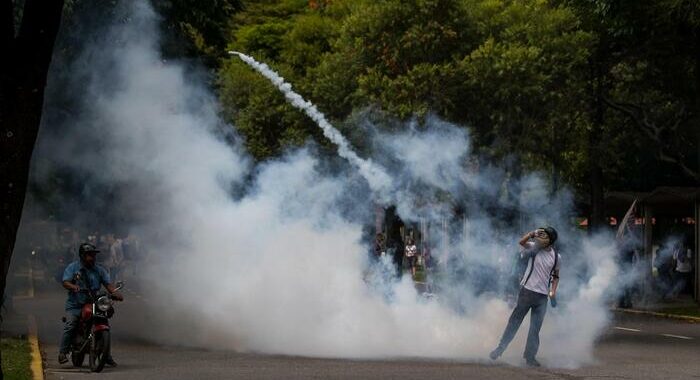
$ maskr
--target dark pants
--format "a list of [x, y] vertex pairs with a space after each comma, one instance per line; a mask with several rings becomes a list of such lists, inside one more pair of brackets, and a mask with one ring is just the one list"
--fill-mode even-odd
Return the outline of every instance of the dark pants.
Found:
[[74, 337], [79, 325], [79, 314], [71, 313], [67, 313], [66, 317], [66, 321], [64, 324], [62, 338], [61, 337], [59, 352], [64, 353], [68, 353], [71, 343]]
[[692, 272], [687, 273], [674, 271], [673, 274], [673, 283], [674, 283], [673, 287], [669, 293], [669, 296], [676, 297], [681, 293], [686, 292], [686, 290], [691, 290], [689, 291], [692, 295], [692, 287], [688, 285], [692, 285]]
[[518, 296], [517, 304], [511, 315], [498, 347], [497, 348], [499, 354], [505, 350], [516, 334], [526, 314], [531, 310], [530, 324], [524, 356], [527, 359], [534, 359], [537, 353], [539, 346], [539, 334], [544, 318], [546, 312], [548, 296], [546, 295], [531, 291], [522, 287]]

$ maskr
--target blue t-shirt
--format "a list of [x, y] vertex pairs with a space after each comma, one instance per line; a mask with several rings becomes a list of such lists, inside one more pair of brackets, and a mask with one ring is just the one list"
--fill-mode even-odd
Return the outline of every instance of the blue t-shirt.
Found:
[[[81, 272], [81, 277], [77, 284], [82, 288], [88, 287], [90, 290], [99, 291], [102, 285], [106, 285], [112, 283], [109, 274], [105, 268], [97, 264], [92, 268], [89, 269], [83, 266], [79, 260], [77, 260], [68, 265], [64, 271], [62, 281], [72, 281], [76, 273]], [[85, 292], [78, 292], [68, 291], [68, 297], [65, 304], [66, 311], [77, 312], [87, 302], [88, 296]]]

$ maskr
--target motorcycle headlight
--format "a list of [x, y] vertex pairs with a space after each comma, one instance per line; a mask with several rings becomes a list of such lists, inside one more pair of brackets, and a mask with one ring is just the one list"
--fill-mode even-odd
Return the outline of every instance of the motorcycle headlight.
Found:
[[107, 296], [102, 296], [97, 300], [96, 305], [99, 310], [103, 312], [105, 312], [109, 310], [112, 305], [112, 303], [111, 299]]

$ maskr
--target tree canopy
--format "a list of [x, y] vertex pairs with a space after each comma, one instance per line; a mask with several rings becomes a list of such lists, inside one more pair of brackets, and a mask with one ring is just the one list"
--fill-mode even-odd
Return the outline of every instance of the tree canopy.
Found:
[[[512, 158], [514, 173], [534, 169], [549, 173], [553, 190], [565, 184], [575, 189], [582, 203], [600, 204], [603, 192], [612, 189], [644, 191], [659, 185], [696, 185], [698, 181], [698, 140], [700, 44], [700, 4], [687, 0], [585, 0], [429, 0], [345, 1], [260, 0], [243, 2], [243, 8], [229, 22], [228, 47], [253, 55], [271, 65], [339, 125], [355, 112], [371, 107], [397, 119], [421, 118], [431, 113], [470, 129], [476, 155], [490, 159]], [[235, 60], [224, 59], [218, 71], [220, 93], [225, 115], [239, 131], [255, 158], [262, 160], [281, 154], [287, 147], [301, 145], [309, 138], [327, 144], [308, 119], [291, 108], [267, 82]]]

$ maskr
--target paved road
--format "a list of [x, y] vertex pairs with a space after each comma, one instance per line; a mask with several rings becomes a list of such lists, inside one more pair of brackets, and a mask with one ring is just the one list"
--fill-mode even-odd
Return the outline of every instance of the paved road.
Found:
[[[127, 334], [129, 323], [136, 323], [125, 319], [127, 315], [139, 315], [135, 310], [128, 310], [137, 303], [131, 302], [120, 305], [121, 314], [113, 322], [115, 330], [114, 355], [120, 364], [118, 368], [105, 370], [99, 377], [109, 379], [353, 379], [399, 379], [404, 380], [421, 379], [510, 379], [700, 379], [700, 325], [641, 316], [618, 314], [608, 332], [596, 345], [595, 352], [598, 364], [574, 370], [552, 369], [531, 369], [491, 363], [463, 363], [452, 361], [423, 360], [335, 360], [200, 350], [177, 347], [167, 347], [141, 342]], [[87, 370], [58, 365], [56, 343], [61, 327], [62, 295], [15, 301], [19, 310], [37, 315], [41, 341], [46, 361], [47, 380], [70, 379], [86, 379], [92, 376]]]

